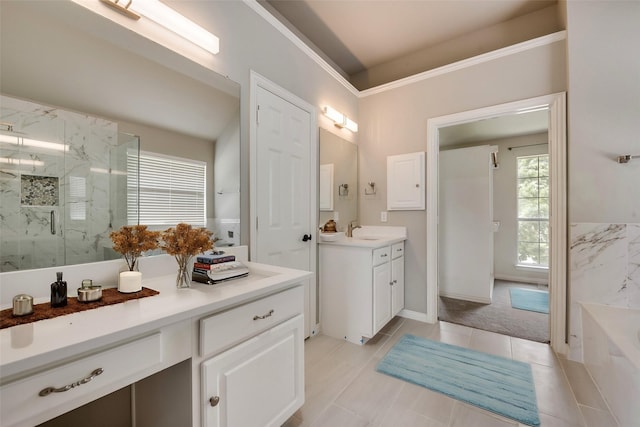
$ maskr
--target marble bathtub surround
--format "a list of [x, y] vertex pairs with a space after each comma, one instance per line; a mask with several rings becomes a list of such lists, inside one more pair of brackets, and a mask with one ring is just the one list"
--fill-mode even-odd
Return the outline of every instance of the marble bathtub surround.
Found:
[[21, 176], [21, 206], [58, 206], [59, 202], [58, 196], [59, 192], [59, 177], [39, 176], [23, 174]]
[[580, 302], [591, 302], [622, 307], [640, 309], [640, 224], [575, 223], [570, 226], [570, 293], [571, 297], [570, 316], [569, 359], [582, 361], [582, 324]]

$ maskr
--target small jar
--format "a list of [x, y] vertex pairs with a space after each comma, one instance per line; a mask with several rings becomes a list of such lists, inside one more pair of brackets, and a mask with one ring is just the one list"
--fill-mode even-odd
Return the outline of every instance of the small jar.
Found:
[[21, 316], [28, 315], [33, 313], [33, 297], [29, 295], [25, 294], [18, 294], [13, 299], [13, 316]]

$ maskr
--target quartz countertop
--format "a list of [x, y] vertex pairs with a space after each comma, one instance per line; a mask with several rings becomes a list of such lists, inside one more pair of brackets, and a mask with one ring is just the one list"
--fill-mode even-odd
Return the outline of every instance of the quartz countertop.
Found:
[[367, 226], [365, 225], [353, 230], [353, 237], [347, 237], [333, 241], [321, 241], [320, 245], [345, 246], [358, 247], [375, 249], [387, 246], [407, 240], [407, 236], [406, 227], [400, 226]]
[[209, 285], [193, 282], [191, 288], [177, 289], [175, 285], [175, 274], [143, 279], [143, 286], [161, 292], [158, 295], [72, 314], [12, 327], [0, 330], [0, 382], [5, 383], [33, 370], [138, 336], [174, 323], [222, 310], [289, 288], [311, 276], [309, 272], [255, 263], [247, 262], [250, 272], [249, 276], [213, 285]]

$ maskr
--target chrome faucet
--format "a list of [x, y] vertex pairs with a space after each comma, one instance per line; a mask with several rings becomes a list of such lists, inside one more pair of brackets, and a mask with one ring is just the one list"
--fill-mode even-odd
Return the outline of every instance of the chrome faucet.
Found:
[[356, 220], [349, 222], [347, 228], [347, 237], [353, 237], [353, 230], [357, 229], [362, 227], [359, 225], [354, 226], [353, 223]]

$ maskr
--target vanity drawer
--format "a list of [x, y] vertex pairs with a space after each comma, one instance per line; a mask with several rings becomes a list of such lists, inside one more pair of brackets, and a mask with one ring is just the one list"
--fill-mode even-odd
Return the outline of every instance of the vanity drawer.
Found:
[[373, 266], [376, 266], [381, 264], [390, 260], [390, 247], [386, 246], [388, 247], [379, 248], [374, 250], [373, 253]]
[[201, 357], [207, 357], [257, 334], [303, 312], [304, 286], [297, 286], [284, 291], [231, 309], [200, 320], [200, 353]]
[[391, 248], [392, 254], [392, 259], [395, 259], [399, 257], [404, 255], [404, 242], [400, 242], [400, 243], [393, 244]]
[[[0, 389], [0, 400], [2, 404], [2, 412], [0, 418], [0, 425], [6, 426], [34, 424], [31, 420], [44, 420], [64, 413], [92, 400], [107, 394], [131, 382], [127, 379], [163, 362], [161, 333], [156, 334], [50, 369], [4, 385]], [[61, 389], [68, 385], [67, 391], [45, 393], [46, 388]], [[114, 389], [104, 389], [113, 383]]]

